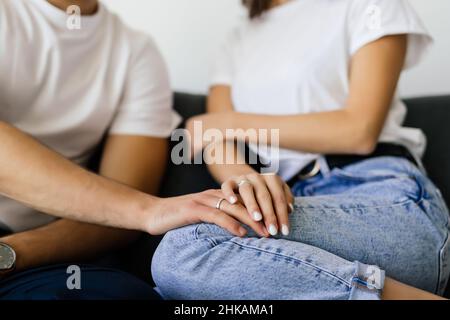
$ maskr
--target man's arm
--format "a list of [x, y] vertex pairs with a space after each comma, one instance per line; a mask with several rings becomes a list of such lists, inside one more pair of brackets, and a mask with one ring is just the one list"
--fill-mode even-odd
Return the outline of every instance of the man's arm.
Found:
[[[34, 230], [13, 235], [1, 240], [13, 246], [18, 255], [16, 271], [20, 271], [39, 266], [65, 262], [80, 261], [94, 257], [104, 252], [122, 247], [128, 244], [138, 236], [138, 232], [103, 227], [67, 220], [61, 220], [47, 226]], [[100, 168], [100, 175], [145, 192], [155, 194], [158, 190], [166, 162], [167, 148], [167, 142], [163, 139], [128, 136], [111, 136], [107, 140]]]
[[0, 194], [25, 204], [39, 211], [62, 218], [134, 230], [144, 230], [144, 221], [150, 214], [148, 209], [154, 207], [158, 199], [133, 189], [125, 185], [87, 171], [42, 145], [31, 137], [11, 126], [0, 122]]

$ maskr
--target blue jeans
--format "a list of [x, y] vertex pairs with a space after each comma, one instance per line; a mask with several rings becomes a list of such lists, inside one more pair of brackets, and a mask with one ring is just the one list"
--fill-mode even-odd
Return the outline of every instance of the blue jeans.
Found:
[[157, 250], [152, 263], [152, 274], [161, 294], [165, 299], [295, 299], [379, 299], [382, 289], [384, 272], [389, 277], [421, 289], [440, 294], [444, 292], [450, 272], [449, 231], [449, 214], [440, 192], [416, 166], [403, 158], [381, 157], [360, 162], [343, 168], [325, 172], [309, 180], [299, 182], [292, 188], [296, 198], [295, 212], [291, 216], [291, 234], [287, 237], [264, 239], [253, 236], [238, 238], [217, 226], [206, 224], [190, 226], [169, 232], [165, 237]]
[[108, 300], [159, 300], [161, 299], [151, 286], [129, 274], [113, 269], [84, 265], [80, 266], [81, 270], [81, 290], [69, 290], [67, 286], [67, 281], [70, 274], [67, 274], [67, 265], [57, 265], [34, 269], [19, 273], [0, 281], [0, 300]]

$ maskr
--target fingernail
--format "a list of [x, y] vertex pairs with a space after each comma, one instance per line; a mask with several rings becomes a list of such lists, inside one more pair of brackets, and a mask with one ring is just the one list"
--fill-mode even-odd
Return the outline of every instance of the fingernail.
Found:
[[287, 225], [283, 225], [282, 228], [282, 233], [284, 236], [288, 236], [290, 232], [289, 227]]
[[240, 227], [239, 230], [239, 232], [241, 236], [245, 236], [247, 234], [247, 230], [242, 227]]
[[292, 213], [294, 210], [294, 205], [291, 203], [288, 204], [291, 211]]
[[253, 219], [256, 221], [261, 221], [263, 218], [262, 214], [256, 211], [253, 213]]
[[270, 225], [268, 230], [269, 232], [272, 236], [276, 236], [278, 234], [278, 230], [276, 226], [272, 224], [273, 225]]
[[229, 201], [231, 204], [235, 204], [237, 202], [237, 198], [233, 196], [234, 197], [230, 197]]

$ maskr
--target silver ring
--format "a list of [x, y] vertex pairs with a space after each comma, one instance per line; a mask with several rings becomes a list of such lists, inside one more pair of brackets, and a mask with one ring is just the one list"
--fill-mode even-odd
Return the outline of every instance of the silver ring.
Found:
[[246, 184], [251, 184], [251, 182], [249, 180], [245, 179], [241, 181], [238, 183], [238, 188], [239, 188]]
[[221, 205], [223, 201], [225, 201], [224, 197], [223, 199], [222, 197], [221, 200], [220, 198], [216, 204], [216, 209], [221, 210]]

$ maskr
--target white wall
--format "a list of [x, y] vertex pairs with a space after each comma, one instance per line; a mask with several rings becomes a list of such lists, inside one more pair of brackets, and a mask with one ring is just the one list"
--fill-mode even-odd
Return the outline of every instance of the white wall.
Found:
[[[146, 31], [154, 37], [165, 57], [170, 69], [174, 89], [179, 90], [202, 93], [206, 92], [207, 86], [208, 65], [212, 55], [229, 30], [246, 16], [239, 0], [102, 0], [113, 10], [120, 14], [127, 23], [136, 28]], [[401, 92], [403, 96], [414, 96], [450, 93], [450, 0], [410, 0], [417, 10], [437, 42], [432, 51], [421, 65], [405, 73], [401, 82]]]

